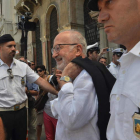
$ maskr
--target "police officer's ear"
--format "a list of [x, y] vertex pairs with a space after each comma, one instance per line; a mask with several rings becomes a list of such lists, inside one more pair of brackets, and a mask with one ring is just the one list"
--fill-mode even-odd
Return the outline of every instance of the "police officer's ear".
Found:
[[80, 44], [79, 43], [76, 47], [76, 57], [81, 56], [82, 56], [83, 48], [82, 50], [82, 45]]
[[0, 51], [3, 45], [1, 43], [0, 46]]

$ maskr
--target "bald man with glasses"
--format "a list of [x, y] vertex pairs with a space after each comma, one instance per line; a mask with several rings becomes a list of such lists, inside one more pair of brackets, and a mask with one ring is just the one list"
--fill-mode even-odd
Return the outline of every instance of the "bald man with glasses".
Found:
[[[71, 30], [67, 30], [69, 31], [64, 31], [58, 34], [54, 40], [54, 43], [52, 51], [53, 55], [51, 56], [56, 60], [57, 68], [58, 69], [62, 71], [61, 79], [59, 76], [61, 75], [57, 74], [56, 74], [58, 78], [58, 82], [61, 89], [58, 94], [58, 99], [51, 101], [52, 112], [55, 117], [58, 117], [58, 121], [57, 123], [55, 140], [99, 140], [99, 131], [97, 125], [97, 120], [98, 120], [97, 116], [97, 112], [98, 104], [97, 97], [94, 85], [91, 77], [86, 70], [81, 70], [78, 66], [73, 67], [70, 62], [75, 58], [80, 56], [83, 58], [87, 57], [86, 56], [86, 48], [87, 46], [85, 38], [77, 31]], [[77, 77], [74, 77], [76, 73]]]

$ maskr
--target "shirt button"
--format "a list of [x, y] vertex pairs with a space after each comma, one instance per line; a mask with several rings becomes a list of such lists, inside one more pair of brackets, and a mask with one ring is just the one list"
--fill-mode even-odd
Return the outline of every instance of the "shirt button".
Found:
[[119, 101], [120, 99], [120, 97], [115, 98]]
[[124, 75], [126, 73], [124, 69], [122, 72]]

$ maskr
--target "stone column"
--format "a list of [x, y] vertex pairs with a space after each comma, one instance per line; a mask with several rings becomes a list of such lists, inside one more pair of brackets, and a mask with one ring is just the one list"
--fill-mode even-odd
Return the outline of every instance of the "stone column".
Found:
[[47, 61], [46, 63], [47, 57], [46, 47], [46, 43], [47, 41], [46, 36], [44, 36], [41, 38], [40, 39], [42, 43], [42, 54], [43, 66], [44, 64], [46, 68], [46, 65]]

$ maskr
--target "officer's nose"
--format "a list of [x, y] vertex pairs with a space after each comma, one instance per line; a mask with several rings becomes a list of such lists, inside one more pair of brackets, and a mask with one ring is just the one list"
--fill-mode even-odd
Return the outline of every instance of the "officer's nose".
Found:
[[98, 20], [99, 23], [104, 23], [109, 20], [110, 16], [109, 13], [106, 12], [101, 10], [99, 13]]
[[16, 49], [15, 45], [12, 45], [11, 49], [13, 50], [17, 50]]

